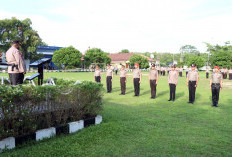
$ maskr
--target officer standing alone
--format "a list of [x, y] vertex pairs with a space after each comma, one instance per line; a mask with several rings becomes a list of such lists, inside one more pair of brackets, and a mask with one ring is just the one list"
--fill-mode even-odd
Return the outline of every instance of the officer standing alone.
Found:
[[107, 73], [106, 71], [107, 78], [106, 76], [107, 89], [107, 93], [111, 93], [112, 92], [112, 88], [113, 74], [113, 70], [111, 69], [111, 65], [108, 65], [107, 68]]
[[134, 89], [135, 95], [133, 96], [139, 96], [140, 90], [140, 85], [142, 78], [142, 74], [140, 69], [139, 68], [139, 64], [137, 63], [133, 64], [135, 65], [135, 69], [133, 71], [133, 77]]
[[199, 77], [198, 71], [194, 68], [196, 68], [196, 65], [192, 64], [191, 69], [192, 70], [188, 71], [187, 80], [187, 85], [189, 89], [189, 102], [187, 103], [191, 103], [193, 104], [195, 100], [195, 96], [196, 88], [198, 83]]
[[96, 82], [100, 83], [101, 81], [102, 73], [98, 65], [96, 65], [96, 69], [94, 74], [95, 82]]
[[125, 95], [126, 89], [127, 75], [127, 70], [126, 72], [125, 67], [123, 64], [120, 71], [120, 80], [121, 90], [121, 94], [119, 95]]
[[152, 64], [152, 69], [150, 71], [149, 76], [149, 80], [151, 91], [151, 99], [155, 99], [156, 95], [156, 88], [158, 81], [159, 76], [158, 78], [158, 72], [155, 68], [155, 64]]
[[214, 74], [213, 72], [210, 79], [210, 88], [212, 92], [212, 107], [218, 107], [219, 95], [219, 93], [222, 88], [222, 79], [223, 81], [222, 75], [219, 71], [219, 67], [217, 66], [215, 66], [214, 70]]
[[19, 42], [20, 41], [12, 41], [12, 45], [10, 49], [6, 52], [6, 59], [8, 63], [8, 72], [11, 84], [11, 85], [15, 85], [22, 84], [23, 82], [24, 76], [26, 73], [26, 66], [23, 55], [22, 54], [19, 50], [20, 47]]
[[168, 82], [170, 89], [170, 99], [167, 101], [175, 101], [175, 94], [176, 88], [178, 81], [178, 73], [175, 68], [176, 68], [174, 64], [172, 67], [172, 69], [169, 73], [168, 78]]

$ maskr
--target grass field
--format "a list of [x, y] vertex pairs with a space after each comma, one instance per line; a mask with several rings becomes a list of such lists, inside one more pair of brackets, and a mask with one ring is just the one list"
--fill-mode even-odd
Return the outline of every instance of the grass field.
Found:
[[[168, 102], [169, 96], [169, 88], [167, 82], [167, 76], [160, 78], [157, 88], [157, 99], [150, 99], [150, 87], [148, 81], [148, 72], [143, 72], [140, 95], [139, 97], [134, 97], [132, 81], [131, 75], [128, 79], [126, 96], [120, 94], [119, 76], [115, 76], [113, 82], [113, 93], [105, 93], [103, 100], [104, 108], [101, 113], [104, 122], [99, 125], [86, 128], [72, 135], [61, 136], [39, 142], [33, 145], [29, 144], [13, 150], [0, 154], [0, 156], [21, 156], [25, 157], [42, 156], [119, 156], [186, 156], [212, 156], [216, 157], [221, 156], [232, 156], [232, 81], [226, 80], [225, 79], [223, 89], [220, 94], [219, 107], [217, 108], [211, 107], [211, 93], [209, 89], [209, 80], [205, 79], [205, 73], [200, 73], [200, 80], [196, 92], [196, 100], [194, 105], [187, 104], [188, 98], [188, 91], [185, 77], [179, 78], [179, 81], [176, 92], [176, 102]], [[45, 73], [45, 78], [53, 77], [77, 80], [93, 80], [93, 73], [81, 72], [79, 73]], [[106, 88], [105, 74], [104, 73], [102, 82]]]

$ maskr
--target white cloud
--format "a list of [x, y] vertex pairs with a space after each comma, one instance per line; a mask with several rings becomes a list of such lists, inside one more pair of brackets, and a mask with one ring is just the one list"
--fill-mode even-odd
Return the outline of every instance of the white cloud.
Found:
[[106, 51], [111, 52], [117, 52], [125, 48], [129, 49], [131, 51], [139, 51], [178, 52], [180, 47], [186, 44], [191, 44], [197, 46], [201, 51], [205, 51], [205, 46], [202, 42], [220, 43], [231, 40], [232, 32], [232, 22], [230, 21], [232, 14], [220, 14], [212, 16], [210, 12], [202, 13], [197, 13], [191, 12], [206, 0], [185, 1], [187, 0], [164, 0], [160, 1], [150, 0], [119, 0], [115, 1], [103, 0], [79, 0], [77, 1], [71, 0], [69, 1], [57, 1], [56, 7], [48, 9], [46, 13], [56, 16], [66, 17], [67, 20], [56, 21], [41, 15], [28, 15], [9, 13], [1, 11], [0, 12], [1, 17], [8, 18], [12, 16], [19, 18], [31, 18], [33, 24], [33, 28], [37, 30], [44, 41], [50, 45], [63, 46], [68, 46], [72, 45], [77, 48], [82, 52], [86, 50], [88, 46], [101, 48]]

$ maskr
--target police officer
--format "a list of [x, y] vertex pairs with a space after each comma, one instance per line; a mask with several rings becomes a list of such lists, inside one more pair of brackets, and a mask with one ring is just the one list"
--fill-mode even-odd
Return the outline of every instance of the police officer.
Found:
[[174, 64], [172, 67], [172, 69], [169, 73], [168, 78], [168, 82], [170, 89], [170, 99], [167, 101], [175, 101], [175, 94], [176, 88], [178, 81], [178, 73], [175, 68], [176, 68]]
[[120, 80], [121, 90], [121, 94], [119, 95], [125, 95], [126, 88], [127, 76], [127, 72], [125, 68], [125, 65], [122, 65], [120, 72]]
[[24, 76], [26, 73], [26, 66], [23, 55], [22, 54], [19, 50], [20, 47], [19, 42], [20, 41], [12, 41], [12, 45], [10, 49], [6, 52], [6, 59], [8, 63], [8, 72], [11, 84], [11, 85], [15, 85], [22, 84], [23, 82]]
[[207, 66], [206, 71], [206, 77], [208, 80], [209, 76], [209, 68]]
[[95, 81], [99, 83], [101, 82], [102, 73], [101, 70], [98, 65], [96, 65], [96, 69], [94, 75]]
[[107, 78], [106, 76], [107, 89], [107, 93], [111, 93], [112, 91], [112, 86], [113, 74], [113, 70], [111, 69], [111, 65], [108, 65], [107, 68], [107, 73], [106, 71]]
[[187, 85], [189, 88], [189, 102], [187, 103], [191, 103], [193, 104], [195, 100], [195, 93], [199, 78], [199, 75], [197, 70], [196, 69], [196, 65], [192, 64], [191, 69], [192, 70], [188, 71], [187, 80]]
[[158, 81], [158, 77], [159, 79], [158, 74], [158, 72], [155, 68], [155, 64], [152, 64], [152, 67], [149, 74], [149, 80], [151, 91], [151, 99], [155, 99], [156, 95], [156, 88]]
[[232, 66], [229, 71], [228, 69], [229, 80], [232, 80]]
[[139, 70], [139, 65], [140, 64], [136, 63], [134, 64], [135, 68], [133, 71], [133, 77], [134, 89], [135, 95], [133, 96], [139, 96], [140, 90], [140, 85], [142, 78], [142, 74], [140, 68]]
[[219, 95], [219, 93], [222, 88], [222, 80], [223, 80], [222, 75], [219, 71], [219, 67], [217, 66], [216, 66], [214, 67], [214, 71], [211, 76], [210, 81], [210, 88], [212, 92], [212, 103], [213, 101], [212, 107], [218, 107]]

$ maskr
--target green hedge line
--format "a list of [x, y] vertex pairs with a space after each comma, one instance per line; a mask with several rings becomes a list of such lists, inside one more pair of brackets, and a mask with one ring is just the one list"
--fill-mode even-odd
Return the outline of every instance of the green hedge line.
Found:
[[18, 137], [24, 135], [30, 134], [37, 130], [61, 125], [72, 121], [76, 121], [87, 118], [96, 116], [100, 112], [102, 108], [102, 96], [103, 94], [102, 85], [94, 82], [84, 82], [80, 84], [74, 85], [74, 81], [69, 81], [54, 79], [56, 83], [56, 86], [12, 86], [0, 86], [0, 102], [1, 100], [0, 109], [0, 140], [11, 136]]

